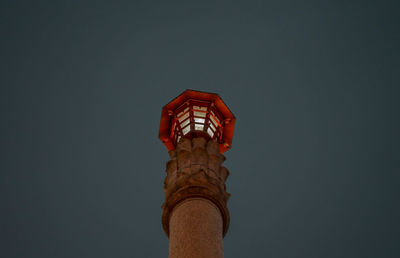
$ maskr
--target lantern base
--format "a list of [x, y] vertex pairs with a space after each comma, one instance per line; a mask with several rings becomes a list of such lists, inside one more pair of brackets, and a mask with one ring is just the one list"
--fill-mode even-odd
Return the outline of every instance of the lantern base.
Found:
[[188, 133], [181, 138], [182, 139], [184, 138], [192, 140], [192, 139], [197, 138], [202, 138], [206, 139], [206, 141], [212, 140], [212, 139], [209, 134], [208, 134], [203, 131], [192, 131]]
[[230, 195], [225, 190], [225, 182], [229, 172], [226, 168], [221, 165], [225, 158], [220, 152], [219, 147], [219, 143], [215, 140], [208, 140], [202, 137], [196, 137], [189, 139], [185, 137], [180, 140], [177, 146], [177, 149], [169, 152], [171, 159], [167, 164], [167, 176], [164, 182], [165, 200], [163, 207], [162, 222], [164, 230], [169, 237], [170, 230], [169, 226], [170, 218], [174, 208], [180, 203], [191, 198], [202, 198], [211, 201], [219, 210], [221, 214], [223, 227], [221, 232], [225, 235], [228, 229], [229, 223], [229, 212], [227, 208], [227, 201]]

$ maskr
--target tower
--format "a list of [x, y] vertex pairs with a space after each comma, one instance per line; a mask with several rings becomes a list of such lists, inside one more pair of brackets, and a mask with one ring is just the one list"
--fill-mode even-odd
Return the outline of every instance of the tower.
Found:
[[168, 149], [170, 158], [166, 167], [167, 176], [164, 181], [165, 200], [162, 206], [162, 222], [163, 228], [170, 240], [169, 249], [169, 258], [198, 258], [202, 257], [213, 258], [223, 258], [223, 249], [222, 240], [228, 229], [229, 223], [229, 212], [227, 208], [227, 201], [230, 195], [226, 191], [225, 182], [229, 174], [228, 170], [220, 164], [225, 160], [223, 153], [231, 148], [235, 121], [235, 117], [219, 96], [216, 94], [190, 90], [187, 90], [163, 107], [162, 111], [159, 135], [160, 139]]

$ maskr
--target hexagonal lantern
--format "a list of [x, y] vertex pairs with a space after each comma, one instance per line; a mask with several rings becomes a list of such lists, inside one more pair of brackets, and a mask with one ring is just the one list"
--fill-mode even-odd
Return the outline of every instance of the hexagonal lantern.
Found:
[[178, 142], [183, 138], [204, 137], [208, 139], [216, 139], [220, 144], [220, 152], [222, 153], [231, 148], [235, 121], [235, 117], [219, 96], [218, 94], [204, 92], [191, 90], [186, 90], [162, 108], [162, 111], [159, 135], [160, 140], [164, 143], [168, 150], [174, 150]]

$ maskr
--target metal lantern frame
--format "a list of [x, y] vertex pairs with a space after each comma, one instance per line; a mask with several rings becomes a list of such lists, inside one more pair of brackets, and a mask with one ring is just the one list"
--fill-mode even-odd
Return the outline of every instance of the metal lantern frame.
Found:
[[161, 119], [159, 137], [169, 150], [173, 150], [181, 138], [204, 137], [208, 139], [214, 139], [218, 141], [220, 145], [220, 152], [223, 153], [231, 147], [235, 120], [235, 117], [219, 96], [217, 94], [191, 90], [187, 90], [163, 107]]
[[175, 111], [173, 116], [172, 123], [172, 127], [170, 131], [170, 137], [175, 145], [179, 142], [180, 139], [186, 135], [190, 134], [203, 135], [212, 139], [222, 140], [222, 130], [223, 126], [221, 124], [222, 118], [218, 111], [215, 107], [212, 102], [194, 100], [190, 99], [183, 104]]

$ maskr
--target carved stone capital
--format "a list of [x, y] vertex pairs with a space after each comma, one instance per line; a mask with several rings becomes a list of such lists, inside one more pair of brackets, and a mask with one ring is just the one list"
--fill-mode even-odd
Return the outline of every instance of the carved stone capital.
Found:
[[223, 235], [226, 234], [229, 224], [229, 212], [227, 208], [227, 201], [230, 195], [225, 190], [225, 182], [230, 172], [220, 164], [226, 159], [219, 151], [219, 145], [217, 141], [213, 140], [207, 141], [204, 137], [190, 139], [182, 138], [178, 144], [175, 150], [169, 152], [171, 160], [167, 162], [167, 175], [164, 181], [165, 201], [162, 207], [163, 211], [162, 216], [162, 223], [164, 231], [169, 235], [169, 224], [170, 216], [175, 206], [179, 203], [189, 198], [204, 198], [213, 202], [220, 210], [223, 221]]

